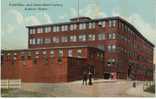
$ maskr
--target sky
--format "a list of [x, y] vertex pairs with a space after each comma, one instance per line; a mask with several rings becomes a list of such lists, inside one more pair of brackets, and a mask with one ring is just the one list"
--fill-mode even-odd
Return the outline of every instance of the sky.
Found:
[[[2, 8], [2, 17], [1, 22], [2, 20], [1, 33], [1, 48], [4, 49], [21, 49], [28, 48], [28, 35], [26, 26], [30, 25], [34, 25], [45, 24], [62, 22], [69, 21], [69, 19], [77, 16], [77, 4], [78, 0], [2, 0]], [[125, 19], [133, 25], [151, 42], [155, 45], [156, 45], [156, 0], [79, 0], [79, 10], [80, 16], [87, 16], [93, 18], [101, 18], [115, 16], [119, 16]], [[30, 4], [44, 4], [51, 4], [51, 6], [45, 6], [43, 7], [47, 9], [45, 10], [24, 10], [27, 8], [38, 8], [38, 6], [23, 6], [23, 5]], [[154, 61], [156, 65], [156, 50], [155, 48], [154, 53], [155, 58]], [[20, 5], [17, 6], [17, 4], [22, 4], [22, 6]]]

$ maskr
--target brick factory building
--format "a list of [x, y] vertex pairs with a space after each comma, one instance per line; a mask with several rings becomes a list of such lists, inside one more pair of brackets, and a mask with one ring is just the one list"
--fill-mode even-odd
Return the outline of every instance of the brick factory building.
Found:
[[119, 17], [111, 17], [99, 19], [92, 19], [88, 17], [78, 17], [70, 20], [70, 22], [67, 22], [55, 24], [38, 25], [32, 26], [27, 26], [28, 30], [28, 49], [22, 50], [6, 50], [2, 51], [1, 60], [2, 58], [2, 79], [9, 79], [18, 78], [25, 82], [64, 82], [82, 79], [82, 71], [91, 71], [94, 75], [95, 78], [104, 78], [121, 79], [144, 80], [153, 80], [153, 74], [154, 70], [153, 61], [153, 57], [154, 45], [150, 42], [132, 25], [125, 20]]

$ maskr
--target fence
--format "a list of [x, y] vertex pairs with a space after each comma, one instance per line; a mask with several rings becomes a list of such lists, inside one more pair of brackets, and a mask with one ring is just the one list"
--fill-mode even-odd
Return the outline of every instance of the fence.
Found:
[[19, 79], [12, 79], [14, 80], [4, 79], [6, 80], [1, 80], [1, 88], [5, 89], [14, 88], [21, 88], [21, 80]]

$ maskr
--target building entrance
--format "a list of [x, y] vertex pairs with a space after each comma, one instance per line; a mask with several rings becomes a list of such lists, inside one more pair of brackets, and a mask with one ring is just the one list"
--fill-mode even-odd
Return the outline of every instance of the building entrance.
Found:
[[111, 73], [104, 73], [104, 79], [110, 79], [112, 77]]

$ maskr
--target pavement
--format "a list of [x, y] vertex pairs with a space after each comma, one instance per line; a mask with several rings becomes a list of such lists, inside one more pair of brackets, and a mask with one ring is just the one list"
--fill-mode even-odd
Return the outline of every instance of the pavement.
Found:
[[132, 81], [122, 80], [108, 80], [101, 79], [97, 80], [94, 80], [92, 86], [87, 85], [82, 85], [82, 81], [78, 81], [63, 83], [27, 83], [23, 83], [22, 86], [21, 90], [23, 90], [27, 91], [36, 92], [44, 94], [49, 97], [51, 96], [54, 97], [153, 97], [156, 95], [144, 92], [143, 91], [143, 85], [141, 84], [137, 84], [137, 87], [135, 88], [132, 87]]
[[144, 91], [143, 87], [143, 83], [139, 83], [135, 88], [133, 87], [129, 88], [126, 92], [126, 93], [128, 96], [139, 97], [154, 97], [155, 95], [156, 94], [149, 93]]

